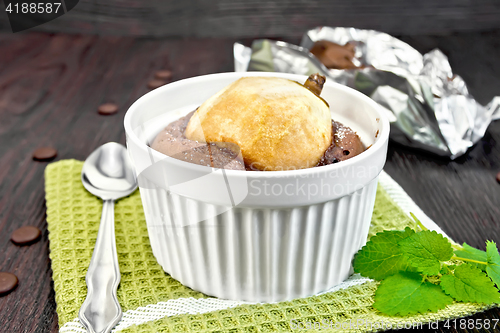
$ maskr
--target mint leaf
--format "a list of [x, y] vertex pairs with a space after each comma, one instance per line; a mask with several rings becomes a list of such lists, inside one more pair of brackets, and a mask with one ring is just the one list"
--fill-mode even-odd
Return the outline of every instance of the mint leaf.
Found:
[[[472, 247], [465, 243], [463, 243], [463, 249], [461, 250], [455, 250], [454, 252], [456, 256], [463, 258], [468, 259], [485, 262], [487, 261], [487, 256], [486, 252]], [[486, 266], [481, 264], [473, 263], [468, 263], [475, 266], [483, 270], [483, 272], [486, 268]]]
[[487, 262], [486, 271], [491, 280], [496, 284], [497, 288], [500, 288], [500, 255], [495, 242], [491, 241], [487, 241], [486, 246]]
[[408, 264], [424, 274], [431, 275], [435, 275], [439, 274], [441, 266], [440, 261], [446, 261], [450, 260], [453, 254], [453, 250], [449, 241], [440, 234], [435, 231], [423, 230], [399, 242], [401, 250], [407, 258]]
[[355, 255], [353, 263], [354, 271], [364, 276], [377, 280], [381, 280], [396, 273], [401, 270], [405, 270], [407, 266], [406, 261], [399, 247], [398, 242], [416, 233], [408, 227], [403, 231], [394, 230], [390, 231], [384, 231], [373, 236], [367, 244]]
[[486, 303], [486, 304], [498, 302], [500, 301], [500, 295], [491, 280], [478, 268], [468, 264], [463, 264], [456, 267], [453, 273], [447, 274], [442, 276], [440, 285], [444, 292], [459, 301], [466, 302]]
[[375, 301], [373, 307], [385, 314], [405, 316], [410, 314], [423, 313], [430, 311], [434, 312], [453, 302], [452, 298], [446, 295], [440, 287], [429, 282], [423, 281], [421, 275], [417, 273], [405, 272], [400, 272], [383, 280], [379, 286], [375, 293]]

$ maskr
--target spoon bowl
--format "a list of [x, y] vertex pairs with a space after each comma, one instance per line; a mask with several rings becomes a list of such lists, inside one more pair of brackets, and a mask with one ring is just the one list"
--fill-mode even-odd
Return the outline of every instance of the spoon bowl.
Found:
[[115, 200], [130, 194], [137, 188], [137, 181], [126, 148], [120, 144], [114, 142], [110, 142], [101, 146], [89, 155], [84, 164], [82, 171], [82, 182], [84, 186], [88, 191], [104, 200], [112, 199]]
[[83, 166], [81, 178], [84, 187], [92, 194], [103, 199], [103, 207], [99, 229], [94, 250], [86, 276], [87, 296], [79, 311], [79, 319], [90, 333], [109, 333], [122, 317], [122, 311], [116, 294], [120, 279], [120, 274], [117, 255], [114, 226], [114, 200], [130, 195], [137, 187], [137, 182], [133, 167], [129, 159], [126, 148], [118, 143], [110, 142], [96, 149], [86, 160]]

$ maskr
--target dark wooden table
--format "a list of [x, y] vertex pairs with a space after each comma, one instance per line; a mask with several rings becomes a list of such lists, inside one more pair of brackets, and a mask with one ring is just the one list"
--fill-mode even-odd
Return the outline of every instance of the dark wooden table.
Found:
[[[233, 70], [232, 45], [237, 39], [140, 39], [128, 37], [106, 37], [36, 33], [0, 34], [0, 270], [15, 273], [21, 282], [13, 293], [0, 298], [0, 333], [41, 332], [56, 332], [58, 328], [51, 271], [45, 214], [43, 173], [47, 163], [32, 161], [32, 152], [39, 146], [52, 146], [58, 149], [57, 160], [72, 158], [82, 160], [99, 145], [109, 141], [124, 142], [123, 117], [130, 104], [148, 91], [146, 85], [157, 69], [172, 69], [175, 80], [203, 74]], [[408, 193], [424, 211], [453, 239], [484, 249], [486, 239], [500, 240], [500, 186], [494, 178], [500, 169], [500, 122], [490, 125], [485, 137], [464, 156], [452, 161], [391, 144], [385, 169]], [[438, 47], [448, 55], [455, 72], [464, 77], [473, 95], [484, 104], [496, 95], [500, 95], [500, 31], [444, 36], [400, 37], [423, 53]], [[19, 247], [12, 244], [9, 239], [11, 232], [23, 225], [35, 225], [43, 230], [42, 241], [27, 247]], [[104, 102], [115, 102], [121, 107], [117, 115], [102, 116], [97, 113], [97, 107]], [[470, 318], [500, 318], [500, 310], [495, 309], [476, 315]], [[287, 40], [298, 45], [300, 40]]]

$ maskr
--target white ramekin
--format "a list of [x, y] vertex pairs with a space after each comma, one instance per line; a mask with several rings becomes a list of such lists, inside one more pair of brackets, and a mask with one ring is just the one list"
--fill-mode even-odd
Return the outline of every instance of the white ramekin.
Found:
[[346, 161], [326, 166], [298, 170], [261, 172], [214, 169], [193, 164], [168, 157], [150, 148], [149, 144], [159, 131], [172, 121], [195, 109], [205, 100], [233, 81], [244, 76], [271, 76], [287, 78], [303, 83], [306, 76], [278, 73], [250, 73], [213, 74], [178, 81], [159, 88], [138, 99], [129, 109], [124, 120], [128, 150], [138, 175], [140, 191], [152, 248], [155, 256], [165, 271], [185, 285], [209, 295], [227, 299], [257, 302], [279, 301], [308, 296], [327, 290], [346, 279], [350, 274], [353, 255], [365, 244], [374, 204], [378, 176], [385, 163], [389, 131], [389, 122], [381, 108], [369, 98], [354, 90], [332, 82], [326, 82], [321, 96], [329, 103], [333, 118], [354, 129], [369, 148], [361, 154]]

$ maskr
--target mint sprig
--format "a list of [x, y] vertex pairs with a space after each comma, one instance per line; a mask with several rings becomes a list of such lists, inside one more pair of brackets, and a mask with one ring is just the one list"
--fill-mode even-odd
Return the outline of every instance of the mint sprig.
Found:
[[[464, 243], [462, 247], [451, 244], [447, 238], [434, 231], [427, 230], [412, 213], [419, 230], [408, 228], [402, 231], [391, 230], [378, 233], [355, 255], [353, 263], [354, 271], [366, 277], [381, 281], [375, 294], [375, 301], [373, 307], [383, 313], [394, 316], [398, 314], [402, 316], [430, 311], [434, 312], [445, 307], [454, 301], [484, 303], [500, 303], [500, 256], [496, 244], [491, 241], [486, 241], [486, 252], [476, 249]], [[453, 265], [447, 264], [450, 260], [454, 260]]]

